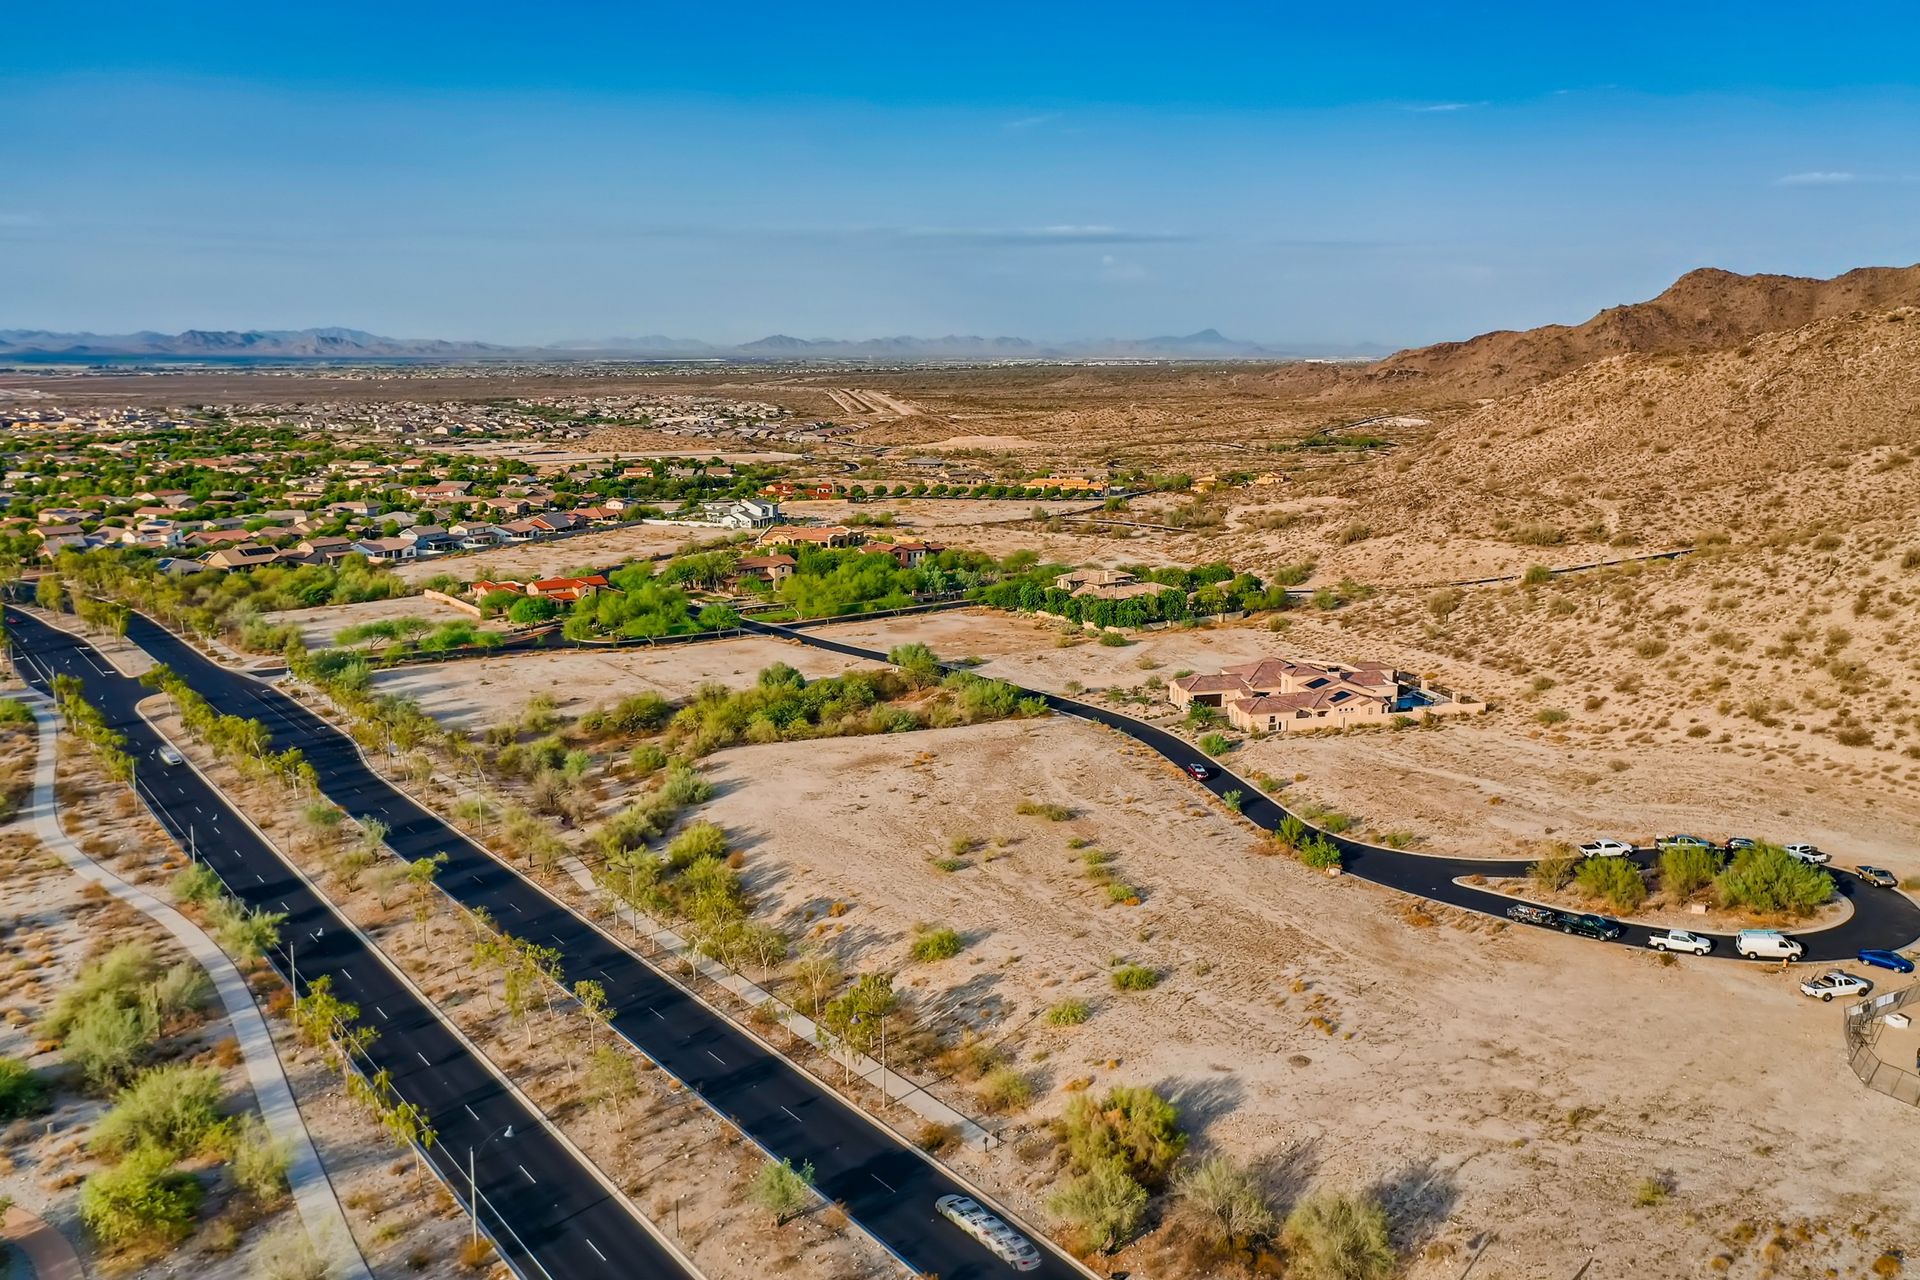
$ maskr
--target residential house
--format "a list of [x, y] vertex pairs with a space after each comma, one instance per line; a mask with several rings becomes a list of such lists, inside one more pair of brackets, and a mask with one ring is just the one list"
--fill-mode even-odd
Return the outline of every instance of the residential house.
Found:
[[1055, 577], [1054, 586], [1079, 599], [1089, 598], [1111, 600], [1121, 600], [1158, 594], [1168, 588], [1160, 585], [1139, 582], [1134, 574], [1125, 571], [1105, 569], [1079, 569]]
[[572, 532], [584, 526], [584, 522], [577, 520], [571, 515], [561, 512], [549, 512], [529, 518], [528, 522], [537, 529], [546, 533]]
[[476, 600], [498, 592], [509, 592], [515, 594], [525, 594], [526, 584], [512, 580], [475, 580], [469, 584], [466, 594]]
[[458, 546], [464, 550], [475, 550], [489, 548], [506, 540], [505, 534], [493, 525], [481, 523], [456, 523], [448, 527], [448, 532], [458, 540]]
[[776, 523], [781, 515], [778, 502], [756, 499], [740, 499], [701, 503], [699, 508], [702, 519], [726, 528], [743, 529], [768, 527]]
[[366, 556], [370, 562], [391, 564], [415, 559], [419, 553], [414, 542], [404, 537], [362, 539], [353, 543], [352, 551]]
[[1103, 481], [1096, 481], [1085, 477], [1077, 476], [1046, 475], [1029, 479], [1023, 482], [1026, 487], [1044, 489], [1057, 489], [1064, 493], [1082, 493], [1097, 494], [1104, 493], [1106, 485]]
[[542, 597], [561, 602], [570, 602], [589, 597], [608, 587], [607, 579], [602, 575], [595, 574], [583, 577], [563, 577], [534, 581], [527, 584], [525, 593], [531, 597]]
[[792, 556], [777, 554], [745, 556], [736, 561], [726, 585], [736, 588], [750, 578], [777, 586], [793, 574], [798, 564]]
[[515, 520], [498, 526], [507, 543], [524, 543], [542, 536], [548, 531], [530, 519]]
[[354, 553], [353, 543], [345, 537], [304, 538], [295, 545], [294, 552], [307, 563], [324, 564], [335, 564]]
[[889, 553], [904, 567], [912, 567], [919, 564], [930, 555], [936, 555], [947, 549], [943, 544], [927, 541], [902, 539], [876, 549]]
[[414, 543], [417, 555], [434, 555], [457, 549], [461, 540], [445, 528], [431, 525], [420, 525], [407, 530], [399, 536]]
[[492, 497], [480, 499], [476, 505], [483, 507], [496, 517], [524, 517], [532, 511], [532, 505], [523, 497]]
[[354, 499], [328, 503], [327, 510], [364, 518], [370, 518], [380, 515], [385, 508], [379, 502], [371, 500]]
[[760, 546], [811, 546], [833, 548], [858, 546], [864, 541], [864, 535], [843, 526], [806, 527], [802, 526], [778, 526], [765, 530], [756, 541]]
[[442, 481], [431, 484], [415, 485], [408, 490], [409, 494], [417, 500], [425, 502], [449, 502], [462, 501], [472, 486], [472, 481]]
[[1396, 715], [1413, 718], [1486, 709], [1480, 700], [1423, 687], [1416, 677], [1379, 664], [1326, 664], [1266, 658], [1214, 672], [1179, 678], [1168, 684], [1169, 699], [1175, 707], [1207, 706], [1224, 710], [1231, 724], [1245, 732], [1294, 732], [1390, 722]]
[[274, 548], [250, 543], [241, 543], [222, 547], [204, 554], [200, 559], [210, 567], [224, 569], [249, 568], [273, 563], [280, 559], [280, 552]]
[[835, 485], [825, 481], [800, 481], [777, 480], [763, 487], [759, 492], [761, 496], [781, 500], [826, 500], [836, 496]]

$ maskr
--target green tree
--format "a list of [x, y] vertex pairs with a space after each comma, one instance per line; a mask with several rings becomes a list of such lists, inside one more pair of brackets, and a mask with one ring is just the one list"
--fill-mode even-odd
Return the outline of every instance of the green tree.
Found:
[[1272, 1235], [1277, 1224], [1270, 1203], [1250, 1170], [1226, 1155], [1218, 1153], [1187, 1169], [1176, 1179], [1175, 1190], [1181, 1202], [1218, 1231], [1222, 1241], [1230, 1251], [1239, 1243], [1251, 1243]]
[[1289, 1214], [1282, 1233], [1291, 1275], [1296, 1272], [1305, 1280], [1384, 1280], [1396, 1270], [1398, 1259], [1391, 1242], [1385, 1210], [1370, 1197], [1321, 1192], [1304, 1199]]
[[115, 1157], [137, 1147], [153, 1147], [174, 1160], [225, 1149], [229, 1133], [220, 1111], [222, 1093], [218, 1072], [211, 1068], [167, 1065], [144, 1072], [116, 1096], [114, 1105], [95, 1126], [91, 1140], [93, 1151]]
[[119, 1164], [90, 1175], [82, 1186], [79, 1204], [80, 1216], [98, 1240], [111, 1249], [137, 1243], [175, 1243], [189, 1236], [204, 1193], [199, 1181], [189, 1174], [178, 1172], [162, 1151], [140, 1147]]
[[1740, 851], [1715, 880], [1715, 890], [1722, 906], [1759, 912], [1806, 916], [1833, 897], [1833, 878], [1820, 867], [1800, 861], [1777, 845], [1759, 844]]
[[813, 1187], [814, 1169], [810, 1162], [796, 1168], [788, 1158], [777, 1161], [769, 1160], [763, 1165], [753, 1181], [750, 1192], [754, 1202], [774, 1216], [776, 1227], [782, 1225], [810, 1203], [814, 1195]]
[[1647, 896], [1647, 889], [1638, 867], [1627, 858], [1597, 857], [1583, 860], [1576, 871], [1574, 879], [1577, 887], [1588, 896], [1601, 899], [1616, 911], [1631, 912], [1640, 906]]
[[261, 1205], [272, 1204], [288, 1191], [291, 1150], [286, 1140], [274, 1136], [256, 1116], [246, 1115], [234, 1128], [231, 1143], [230, 1169], [235, 1183]]
[[1116, 1155], [1098, 1160], [1090, 1167], [1069, 1179], [1048, 1202], [1053, 1211], [1069, 1223], [1084, 1237], [1089, 1246], [1110, 1253], [1137, 1235], [1145, 1216], [1148, 1195], [1144, 1187], [1129, 1173], [1125, 1161]]
[[1571, 883], [1582, 865], [1580, 855], [1569, 849], [1556, 849], [1535, 861], [1529, 868], [1529, 877], [1535, 885], [1548, 892], [1557, 892]]
[[1668, 848], [1660, 852], [1659, 865], [1660, 882], [1667, 895], [1676, 901], [1683, 900], [1711, 884], [1720, 869], [1719, 857], [1712, 849], [1692, 845], [1681, 845]]
[[1106, 1160], [1118, 1159], [1125, 1172], [1145, 1186], [1158, 1186], [1186, 1147], [1187, 1137], [1179, 1128], [1177, 1107], [1147, 1086], [1114, 1086], [1102, 1100], [1081, 1093], [1070, 1100], [1058, 1124], [1073, 1167], [1087, 1173]]
[[12, 1058], [0, 1057], [0, 1121], [9, 1121], [37, 1114], [43, 1109], [49, 1092], [45, 1081], [24, 1063]]
[[110, 1089], [126, 1082], [157, 1036], [157, 1020], [145, 1008], [102, 998], [85, 1005], [71, 1025], [62, 1045], [63, 1058], [80, 1070], [95, 1089]]

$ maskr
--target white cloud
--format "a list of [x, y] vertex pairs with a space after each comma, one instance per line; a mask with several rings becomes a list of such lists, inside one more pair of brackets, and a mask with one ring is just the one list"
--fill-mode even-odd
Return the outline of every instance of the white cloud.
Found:
[[1447, 102], [1408, 106], [1407, 110], [1417, 113], [1449, 113], [1467, 110], [1488, 105], [1484, 100], [1477, 102]]
[[1043, 113], [1009, 120], [1003, 125], [1005, 129], [1018, 131], [1032, 129], [1050, 123], [1059, 118], [1057, 113]]
[[1826, 186], [1850, 184], [1861, 180], [1858, 174], [1842, 171], [1810, 171], [1782, 176], [1774, 181], [1775, 186]]

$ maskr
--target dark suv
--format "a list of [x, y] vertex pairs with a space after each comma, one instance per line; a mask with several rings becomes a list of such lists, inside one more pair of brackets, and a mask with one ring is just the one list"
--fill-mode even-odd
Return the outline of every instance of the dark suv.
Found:
[[1557, 927], [1559, 922], [1559, 914], [1552, 909], [1525, 903], [1516, 903], [1508, 908], [1506, 913], [1509, 918], [1518, 922], [1546, 927]]
[[1564, 932], [1601, 940], [1612, 941], [1620, 938], [1624, 931], [1622, 926], [1601, 916], [1589, 913], [1560, 912], [1556, 924]]

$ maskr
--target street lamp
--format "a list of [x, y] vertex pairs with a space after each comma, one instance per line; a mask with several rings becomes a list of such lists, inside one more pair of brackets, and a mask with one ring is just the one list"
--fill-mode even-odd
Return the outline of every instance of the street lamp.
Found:
[[[476, 1147], [470, 1144], [468, 1165], [469, 1181], [470, 1245], [477, 1245], [478, 1223], [478, 1200], [475, 1157]], [[497, 1138], [513, 1139], [513, 1125], [510, 1123], [500, 1129], [496, 1129], [477, 1145], [482, 1150]]]

